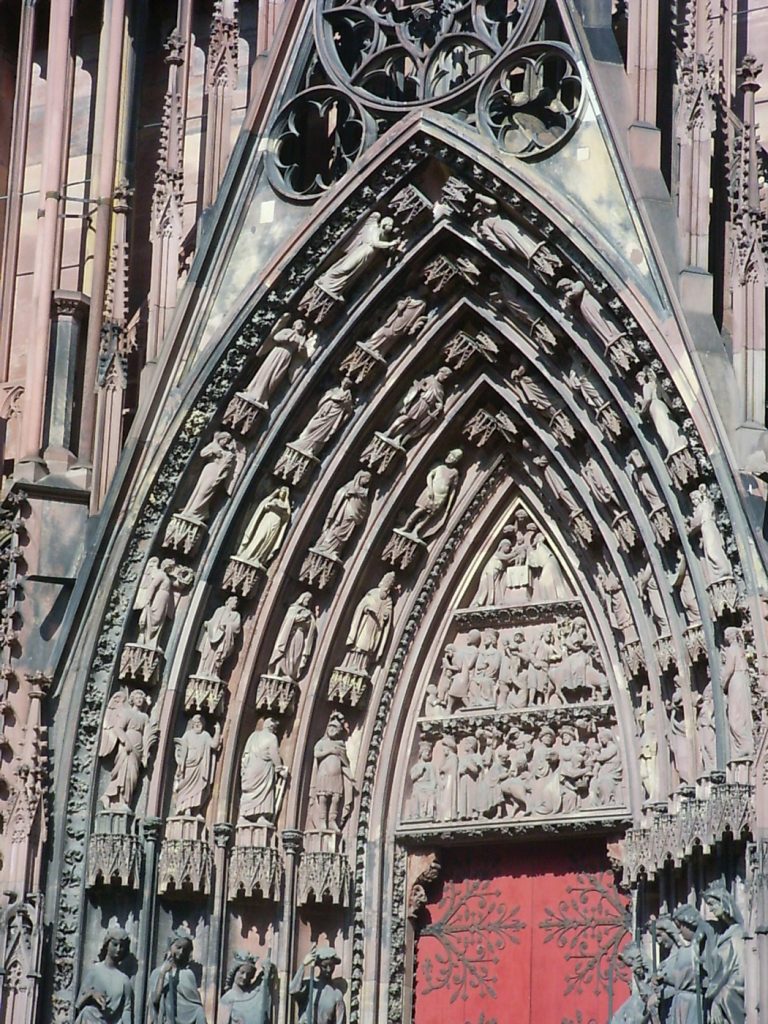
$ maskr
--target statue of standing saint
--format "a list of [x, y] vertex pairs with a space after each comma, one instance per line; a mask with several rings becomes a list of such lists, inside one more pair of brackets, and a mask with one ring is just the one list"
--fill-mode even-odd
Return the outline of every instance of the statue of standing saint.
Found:
[[317, 409], [300, 434], [293, 443], [293, 447], [308, 455], [316, 456], [339, 430], [354, 408], [354, 402], [349, 378], [344, 378], [339, 386], [329, 389], [321, 398]]
[[173, 935], [162, 965], [151, 972], [148, 985], [150, 1017], [151, 1024], [207, 1024], [195, 973], [189, 966], [193, 950], [192, 938], [188, 935], [179, 932]]
[[288, 488], [283, 486], [278, 488], [259, 503], [252, 516], [236, 554], [238, 559], [264, 569], [277, 552], [284, 538], [290, 520], [291, 510]]
[[369, 591], [360, 602], [355, 610], [346, 643], [349, 652], [358, 655], [359, 668], [367, 668], [371, 661], [377, 661], [385, 651], [389, 636], [393, 611], [393, 599], [391, 595], [395, 584], [395, 574], [390, 572], [384, 575], [378, 585]]
[[363, 523], [368, 513], [370, 505], [369, 493], [371, 474], [365, 470], [360, 470], [351, 481], [341, 487], [336, 493], [319, 537], [313, 546], [313, 550], [331, 558], [338, 559], [345, 545], [356, 528]]
[[234, 650], [237, 638], [241, 630], [241, 617], [238, 611], [238, 600], [236, 596], [229, 596], [224, 605], [217, 609], [203, 627], [203, 632], [199, 647], [200, 659], [196, 675], [203, 678], [219, 680], [222, 665]]
[[278, 781], [287, 778], [287, 769], [282, 760], [276, 735], [277, 723], [274, 718], [266, 718], [261, 728], [252, 733], [247, 742], [241, 760], [241, 781], [240, 824], [251, 822], [260, 825], [273, 826], [279, 807]]
[[107, 757], [114, 753], [114, 761], [107, 787], [101, 798], [102, 804], [107, 811], [128, 812], [139, 780], [141, 768], [146, 766], [154, 737], [150, 717], [144, 710], [148, 703], [148, 698], [144, 691], [137, 689], [128, 694], [123, 689], [112, 696], [106, 708], [98, 757]]
[[442, 415], [445, 404], [445, 383], [452, 372], [450, 368], [443, 366], [435, 373], [414, 382], [403, 400], [400, 413], [386, 432], [386, 437], [391, 441], [402, 446], [415, 440], [424, 434]]
[[219, 750], [221, 742], [221, 729], [217, 721], [212, 735], [205, 730], [205, 724], [201, 715], [195, 714], [189, 721], [184, 735], [176, 740], [176, 771], [173, 787], [175, 798], [175, 815], [188, 817], [201, 814], [210, 792], [215, 766], [215, 755]]
[[313, 651], [317, 633], [315, 613], [310, 606], [312, 596], [309, 591], [304, 591], [289, 607], [278, 634], [269, 662], [269, 670], [270, 674], [297, 682], [302, 676]]
[[224, 1024], [270, 1024], [272, 1017], [272, 1004], [271, 985], [274, 968], [268, 957], [260, 960], [251, 954], [236, 954], [225, 984], [225, 992], [220, 1001], [220, 1009], [225, 1011]]
[[329, 717], [325, 733], [314, 746], [314, 763], [310, 788], [307, 827], [308, 831], [325, 831], [340, 832], [350, 813], [355, 786], [346, 745], [348, 729], [347, 723], [340, 711], [333, 711]]
[[287, 375], [294, 357], [306, 357], [308, 353], [308, 334], [305, 320], [298, 318], [290, 326], [277, 331], [273, 337], [273, 346], [265, 357], [245, 391], [237, 394], [253, 405], [267, 408], [270, 399]]
[[242, 452], [234, 438], [223, 430], [214, 434], [213, 440], [200, 451], [200, 457], [206, 460], [206, 464], [199, 474], [194, 489], [180, 515], [185, 518], [200, 523], [206, 522], [210, 513], [210, 504], [217, 491], [222, 487], [231, 485], [237, 475], [242, 459]]
[[394, 249], [400, 244], [397, 238], [393, 238], [394, 222], [391, 217], [381, 217], [379, 213], [372, 213], [356, 236], [346, 254], [317, 279], [316, 286], [336, 301], [343, 301], [344, 295], [371, 264], [379, 251]]

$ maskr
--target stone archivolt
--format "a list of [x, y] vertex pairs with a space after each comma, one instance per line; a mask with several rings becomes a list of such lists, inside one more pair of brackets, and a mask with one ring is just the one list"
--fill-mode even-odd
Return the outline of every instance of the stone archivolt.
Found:
[[[361, 880], [374, 819], [390, 852], [438, 820], [444, 837], [467, 821], [477, 833], [521, 820], [532, 834], [600, 828], [599, 818], [639, 823], [646, 802], [637, 763], [644, 756], [655, 803], [683, 788], [745, 781], [750, 763], [728, 758], [734, 723], [717, 653], [727, 627], [742, 627], [736, 691], [752, 683], [745, 583], [717, 475], [693, 421], [709, 431], [704, 407], [686, 408], [643, 325], [648, 321], [639, 291], [620, 299], [617, 279], [576, 225], [568, 226], [512, 174], [494, 176], [478, 154], [473, 166], [432, 127], [407, 130], [333, 222], [328, 215], [221, 344], [219, 366], [187, 410], [127, 543], [127, 567], [112, 592], [75, 742], [77, 765], [92, 765], [103, 709], [120, 688], [109, 689], [128, 607], [135, 606], [140, 567], [167, 547], [198, 581], [164, 639], [166, 663], [146, 679], [161, 731], [156, 754], [117, 787], [138, 820], [164, 816], [188, 792], [187, 811], [169, 818], [159, 856], [152, 842], [143, 843], [143, 916], [154, 915], [158, 888], [193, 902], [209, 892], [220, 917], [229, 898], [278, 899], [281, 874], [289, 921], [297, 904], [329, 902], [330, 928], [351, 901], [353, 963], [365, 956]], [[285, 799], [271, 802], [278, 820], [240, 834], [230, 856], [223, 824], [237, 820], [239, 737], [249, 735], [281, 622], [302, 592], [298, 574], [336, 492], [356, 472], [375, 438], [385, 438], [397, 412], [413, 427], [385, 476], [374, 477], [368, 513], [343, 547], [343, 573], [328, 587], [306, 580], [318, 627], [287, 699], [270, 698], [271, 713], [281, 717], [280, 759], [291, 769]], [[291, 491], [290, 518], [227, 627], [216, 610], [227, 607], [225, 572], [259, 495], [276, 492], [278, 460], [327, 387], [342, 386], [341, 363], [380, 325], [392, 298], [423, 284], [426, 321], [413, 333], [396, 334], [380, 376], [346, 382], [356, 404]], [[300, 310], [316, 325], [319, 350], [296, 388], [271, 397], [254, 436], [241, 443], [219, 429], [229, 403], [253, 378], [252, 361], [280, 318]], [[393, 529], [411, 510], [429, 472], [462, 447], [462, 483], [422, 558], [401, 563], [392, 579], [383, 555]], [[414, 187], [432, 203], [433, 216], [406, 223], [391, 259], [354, 255], [372, 215], [383, 228], [395, 194]], [[644, 419], [642, 389], [627, 368], [648, 367], [669, 395], [665, 409], [689, 455], [682, 468], [673, 464]], [[183, 708], [180, 686], [203, 622], [208, 630], [217, 699]], [[83, 874], [82, 863], [64, 881], [56, 953], [63, 962], [77, 957], [81, 935], [70, 927]], [[694, 708], [709, 701], [718, 738], [716, 766], [681, 779], [680, 758], [704, 766], [696, 745]], [[109, 835], [86, 821], [81, 782], [72, 779], [66, 847], [98, 834], [99, 855], [108, 864]], [[348, 700], [348, 718], [330, 708], [334, 675], [343, 667], [365, 675], [365, 700]], [[626, 466], [632, 452], [666, 510], [664, 546], [658, 544], [660, 505], [639, 502]], [[643, 604], [634, 579], [649, 564], [665, 620]], [[504, 533], [518, 508], [535, 524], [520, 560], [509, 557], [521, 530]], [[58, 967], [53, 984], [63, 1014], [74, 998], [75, 978]], [[678, 605], [667, 582], [681, 558], [687, 566], [688, 589]], [[561, 302], [561, 279], [584, 284], [578, 310]], [[343, 304], [320, 299], [331, 268], [343, 286]], [[532, 757], [525, 779], [507, 771], [512, 751]], [[691, 627], [701, 629], [707, 658], [689, 658]], [[111, 872], [125, 887], [138, 884], [134, 861]], [[453, 681], [465, 671], [467, 686], [440, 681], [448, 643]], [[388, 760], [381, 752], [404, 746], [411, 736], [412, 759]], [[429, 774], [444, 781], [432, 792], [413, 788]], [[137, 855], [123, 831], [111, 849]], [[456, 332], [482, 341], [459, 351]], [[573, 361], [559, 358], [567, 348], [579, 356], [577, 387]], [[101, 774], [101, 798], [118, 784]], [[456, 793], [445, 781], [456, 758]], [[351, 1000], [360, 999], [359, 974], [353, 975]], [[490, 296], [477, 283], [489, 279], [499, 286]], [[249, 911], [264, 926], [273, 912]], [[437, 642], [438, 622], [455, 614]], [[305, 831], [302, 852], [292, 830]]]

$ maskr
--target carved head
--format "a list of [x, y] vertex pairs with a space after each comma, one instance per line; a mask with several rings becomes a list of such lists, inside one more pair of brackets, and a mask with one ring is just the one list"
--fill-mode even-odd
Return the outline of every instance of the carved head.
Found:
[[498, 641], [498, 630], [488, 628], [483, 635], [484, 642], [487, 647], [491, 647], [496, 645]]
[[381, 219], [380, 224], [380, 228], [382, 233], [389, 233], [393, 231], [394, 227], [394, 221], [391, 217], [387, 216]]
[[422, 740], [419, 744], [419, 759], [422, 761], [430, 761], [432, 748], [430, 741]]
[[336, 711], [331, 714], [328, 721], [327, 730], [327, 735], [333, 739], [337, 739], [345, 736], [348, 730], [346, 721], [344, 717], [340, 712]]
[[467, 636], [466, 644], [472, 646], [478, 646], [481, 642], [482, 636], [480, 631], [476, 629], [472, 629]]
[[335, 966], [341, 962], [334, 948], [329, 946], [324, 946], [317, 949], [315, 955], [315, 966], [317, 967], [320, 977], [330, 979], [333, 973]]
[[176, 567], [174, 560], [170, 558], [166, 558], [160, 563], [160, 567], [163, 572], [167, 573], [171, 573]]
[[173, 937], [169, 946], [167, 956], [174, 962], [177, 967], [186, 967], [191, 958], [193, 949], [193, 943], [191, 937], [177, 934]]
[[302, 335], [306, 333], [306, 322], [302, 318], [298, 318], [293, 321], [293, 330], [298, 333]]
[[701, 917], [697, 909], [689, 904], [685, 903], [676, 908], [672, 915], [673, 920], [685, 940], [689, 941], [692, 939], [702, 922]]
[[130, 705], [140, 710], [148, 703], [148, 698], [144, 691], [135, 688], [129, 695], [128, 701]]
[[446, 464], [450, 466], [456, 464], [460, 461], [463, 456], [463, 450], [458, 448], [449, 451], [446, 457]]
[[447, 366], [443, 366], [438, 369], [436, 376], [436, 379], [441, 382], [446, 381], [450, 377], [451, 373], [451, 369]]
[[236, 595], [230, 595], [226, 600], [226, 607], [232, 610], [236, 610], [238, 607], [238, 599]]
[[544, 726], [539, 733], [539, 740], [545, 747], [551, 747], [554, 745], [556, 737], [554, 732], [549, 726]]
[[711, 884], [703, 893], [703, 900], [715, 918], [722, 921], [732, 923], [740, 920], [740, 914], [737, 908], [733, 897], [723, 883], [718, 881]]
[[109, 927], [104, 936], [99, 956], [99, 960], [108, 960], [113, 964], [119, 964], [125, 957], [129, 951], [130, 939], [128, 934], [122, 927], [116, 926]]
[[395, 572], [387, 572], [381, 579], [379, 586], [380, 590], [387, 594], [392, 590], [395, 584]]
[[188, 726], [188, 730], [199, 734], [203, 732], [205, 724], [201, 715], [195, 714], [189, 721]]
[[269, 717], [264, 720], [262, 728], [266, 730], [275, 733], [277, 729], [278, 725], [277, 721], [270, 717]]
[[668, 915], [661, 915], [657, 920], [655, 926], [656, 936], [658, 941], [662, 948], [670, 949], [680, 944], [680, 933], [672, 918]]
[[310, 591], [306, 591], [301, 593], [297, 599], [296, 603], [305, 607], [309, 607], [310, 603], [312, 599], [312, 595]]

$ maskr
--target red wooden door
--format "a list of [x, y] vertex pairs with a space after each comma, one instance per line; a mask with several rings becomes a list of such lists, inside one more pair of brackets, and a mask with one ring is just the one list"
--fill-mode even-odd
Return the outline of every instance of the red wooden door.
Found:
[[625, 975], [616, 962], [616, 954], [629, 939], [628, 901], [617, 889], [605, 855], [605, 843], [577, 840], [533, 847], [496, 847], [443, 851], [443, 868], [417, 938], [414, 1021], [418, 1024], [604, 1024], [628, 994]]

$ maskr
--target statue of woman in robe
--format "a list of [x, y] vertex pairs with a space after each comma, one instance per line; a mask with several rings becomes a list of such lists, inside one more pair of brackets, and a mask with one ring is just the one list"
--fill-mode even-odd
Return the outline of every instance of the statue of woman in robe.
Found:
[[716, 521], [715, 506], [707, 493], [705, 485], [701, 485], [691, 493], [693, 512], [688, 524], [691, 535], [700, 534], [702, 553], [702, 565], [707, 585], [713, 584], [732, 577], [732, 566], [724, 548], [722, 537]]
[[273, 346], [265, 357], [245, 391], [237, 394], [251, 404], [266, 408], [270, 399], [288, 373], [294, 356], [306, 356], [308, 348], [308, 339], [305, 321], [299, 318], [289, 327], [276, 331], [273, 337]]
[[105, 934], [98, 962], [85, 971], [75, 1005], [76, 1024], [133, 1024], [133, 988], [129, 979], [119, 966], [124, 960], [129, 950], [129, 937], [125, 929], [115, 926], [109, 928]]
[[228, 597], [224, 605], [218, 608], [204, 625], [199, 649], [200, 659], [196, 675], [203, 678], [219, 680], [222, 666], [234, 650], [238, 635], [241, 631], [241, 617], [238, 609], [238, 598], [233, 595]]
[[636, 377], [637, 382], [641, 385], [641, 394], [637, 410], [641, 416], [648, 415], [664, 447], [664, 457], [667, 459], [685, 449], [687, 444], [686, 439], [673, 419], [664, 397], [661, 387], [654, 373], [649, 368], [639, 372]]
[[232, 480], [236, 473], [238, 462], [238, 446], [234, 439], [226, 432], [220, 431], [214, 434], [213, 440], [200, 451], [200, 457], [208, 461], [200, 473], [192, 493], [180, 514], [185, 518], [202, 523], [207, 521], [210, 511], [210, 504], [216, 492]]
[[398, 239], [392, 238], [394, 223], [391, 217], [381, 217], [379, 213], [372, 213], [355, 239], [346, 254], [317, 279], [316, 286], [336, 301], [343, 301], [345, 293], [364, 272], [373, 261], [379, 251], [393, 249], [399, 245]]
[[730, 760], [752, 760], [754, 756], [753, 724], [751, 710], [752, 700], [750, 682], [750, 673], [741, 632], [737, 627], [727, 627], [724, 634], [725, 644], [722, 671], [722, 683], [727, 703], [727, 715], [730, 739]]
[[243, 955], [235, 954], [234, 963], [228, 974], [225, 986], [226, 990], [220, 1001], [220, 1007], [226, 1012], [222, 1019], [222, 1024], [270, 1024], [272, 1016], [272, 1005], [271, 982], [274, 967], [268, 957], [260, 961], [250, 954]]
[[277, 552], [284, 538], [290, 520], [291, 510], [288, 487], [281, 486], [262, 500], [254, 511], [236, 554], [237, 558], [264, 569]]
[[133, 607], [140, 612], [137, 644], [156, 650], [162, 628], [166, 621], [172, 618], [175, 606], [174, 593], [174, 579], [171, 575], [176, 566], [172, 559], [165, 559], [161, 562], [156, 558], [149, 558]]
[[427, 305], [424, 300], [413, 295], [407, 295], [400, 298], [392, 312], [374, 333], [366, 340], [359, 344], [362, 348], [379, 356], [385, 356], [394, 342], [405, 336], [414, 336], [424, 325], [427, 318], [426, 313]]
[[345, 377], [339, 386], [329, 389], [322, 397], [315, 412], [292, 445], [308, 455], [316, 456], [339, 430], [354, 408], [354, 401], [351, 389], [351, 381]]
[[697, 988], [700, 984], [699, 973], [700, 967], [694, 946], [683, 942], [683, 938], [674, 920], [668, 915], [662, 915], [656, 919], [655, 931], [658, 944], [668, 954], [659, 964], [654, 977], [653, 982], [663, 1003], [668, 1003], [665, 1020], [672, 1024], [699, 1024], [698, 1005], [701, 997], [697, 995]]
[[706, 976], [706, 998], [709, 1005], [709, 1024], [744, 1024], [746, 1018], [744, 988], [745, 984], [744, 969], [745, 931], [732, 894], [720, 883], [714, 882], [703, 892], [703, 900], [716, 922], [713, 935], [709, 936], [705, 946], [704, 957]]
[[341, 487], [336, 493], [319, 537], [312, 548], [330, 558], [338, 558], [355, 529], [364, 522], [370, 507], [369, 491], [371, 476], [369, 472], [361, 469], [351, 481]]
[[279, 631], [269, 662], [269, 670], [270, 674], [297, 682], [302, 676], [313, 651], [317, 632], [315, 614], [310, 606], [312, 596], [309, 591], [304, 591], [289, 607]]
[[173, 787], [175, 798], [175, 815], [191, 817], [195, 813], [200, 814], [208, 798], [213, 779], [215, 764], [215, 755], [219, 749], [221, 741], [221, 732], [219, 722], [215, 724], [213, 736], [205, 730], [203, 717], [197, 713], [189, 721], [184, 735], [176, 740], [176, 770]]
[[281, 758], [276, 732], [277, 723], [273, 718], [266, 718], [261, 728], [252, 733], [246, 743], [241, 760], [241, 789], [240, 820], [273, 827], [277, 806], [277, 784], [278, 778], [287, 776], [287, 770]]

